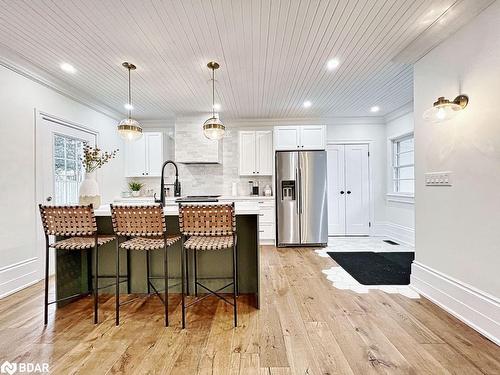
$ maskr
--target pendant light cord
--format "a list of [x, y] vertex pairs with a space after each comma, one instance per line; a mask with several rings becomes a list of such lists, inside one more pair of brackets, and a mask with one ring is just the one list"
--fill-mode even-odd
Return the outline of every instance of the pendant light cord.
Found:
[[212, 103], [212, 110], [213, 118], [215, 118], [215, 77], [215, 70], [216, 69], [212, 68], [212, 95], [213, 100]]
[[128, 117], [130, 120], [131, 116], [131, 69], [129, 65], [128, 70], [128, 107]]

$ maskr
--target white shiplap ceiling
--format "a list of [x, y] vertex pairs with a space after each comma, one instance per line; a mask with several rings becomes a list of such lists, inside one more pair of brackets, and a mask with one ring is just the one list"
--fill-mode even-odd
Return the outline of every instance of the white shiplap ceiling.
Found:
[[[382, 108], [377, 115], [386, 114], [411, 101], [413, 94], [412, 65], [393, 62], [393, 58], [445, 13], [457, 0], [220, 0], [85, 0], [0, 0], [0, 54], [15, 54], [24, 62], [65, 83], [114, 111], [125, 113], [123, 105], [126, 101], [126, 72], [120, 64], [124, 61], [134, 62], [139, 68], [132, 74], [134, 111], [138, 119], [157, 119], [208, 112], [211, 105], [210, 73], [205, 64], [213, 59], [222, 64], [217, 73], [217, 101], [222, 105], [221, 116], [225, 118], [286, 118], [371, 115], [369, 108], [376, 105]], [[62, 62], [71, 63], [78, 71], [73, 75], [63, 72], [59, 66]], [[326, 69], [327, 60], [337, 58], [341, 64], [333, 72]], [[312, 106], [306, 110], [301, 104], [306, 100], [312, 101]]]

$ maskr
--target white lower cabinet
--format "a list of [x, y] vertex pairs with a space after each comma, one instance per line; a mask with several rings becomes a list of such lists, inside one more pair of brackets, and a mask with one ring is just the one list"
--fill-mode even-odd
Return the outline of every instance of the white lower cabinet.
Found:
[[267, 200], [259, 201], [260, 214], [259, 219], [259, 238], [261, 244], [274, 244], [275, 238], [275, 204], [274, 200]]

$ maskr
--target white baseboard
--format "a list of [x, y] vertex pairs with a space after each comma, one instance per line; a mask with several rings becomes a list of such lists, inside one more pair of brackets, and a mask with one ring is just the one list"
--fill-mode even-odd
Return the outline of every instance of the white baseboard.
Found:
[[376, 222], [373, 227], [373, 231], [372, 235], [386, 237], [390, 238], [399, 243], [412, 247], [414, 247], [415, 243], [415, 232], [414, 228], [412, 228], [389, 222]]
[[412, 267], [410, 287], [474, 329], [498, 345], [500, 345], [500, 300], [497, 298], [420, 263], [414, 260]]
[[0, 299], [5, 297], [29, 286], [39, 281], [38, 258], [34, 257], [8, 266], [0, 269]]

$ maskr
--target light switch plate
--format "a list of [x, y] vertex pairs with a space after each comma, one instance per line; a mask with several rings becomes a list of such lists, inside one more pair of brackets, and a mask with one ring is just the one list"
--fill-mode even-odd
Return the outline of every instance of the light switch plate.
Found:
[[445, 172], [435, 172], [425, 173], [425, 182], [426, 186], [452, 186], [452, 182], [451, 178], [452, 176], [452, 172], [447, 171]]

